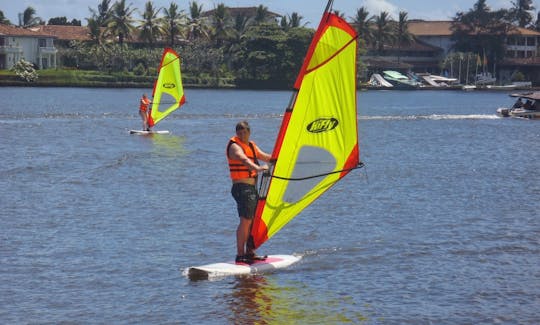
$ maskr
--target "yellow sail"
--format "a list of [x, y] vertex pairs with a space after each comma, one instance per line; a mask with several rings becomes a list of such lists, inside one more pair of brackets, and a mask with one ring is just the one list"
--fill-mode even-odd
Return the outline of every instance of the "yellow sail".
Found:
[[182, 105], [185, 101], [184, 92], [182, 82], [180, 66], [180, 58], [174, 50], [166, 48], [163, 53], [158, 76], [154, 86], [152, 97], [153, 97], [151, 109], [149, 115], [149, 126], [153, 126], [158, 123], [167, 116]]
[[286, 110], [281, 127], [272, 155], [276, 161], [270, 177], [264, 177], [251, 234], [250, 245], [256, 248], [274, 235], [293, 218], [351, 170], [362, 166], [359, 157], [356, 99], [356, 78], [357, 36], [355, 30], [341, 18], [327, 11], [324, 15], [311, 43], [302, 68], [295, 84], [296, 91], [291, 100], [290, 107]]

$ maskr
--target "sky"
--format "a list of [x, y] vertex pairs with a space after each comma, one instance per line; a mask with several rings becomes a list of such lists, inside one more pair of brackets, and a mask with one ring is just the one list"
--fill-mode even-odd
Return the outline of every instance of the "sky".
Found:
[[[459, 11], [467, 11], [473, 7], [477, 0], [334, 0], [333, 8], [340, 11], [348, 19], [354, 16], [358, 8], [365, 7], [371, 15], [379, 15], [383, 10], [387, 12], [396, 20], [400, 11], [408, 12], [408, 19], [441, 20], [449, 20]], [[86, 26], [86, 18], [91, 16], [89, 8], [96, 9], [102, 0], [0, 0], [0, 9], [12, 24], [18, 24], [18, 14], [23, 12], [28, 7], [33, 7], [36, 11], [36, 15], [47, 22], [51, 18], [65, 16], [69, 21], [75, 18], [81, 21]], [[195, 0], [199, 5], [203, 5], [203, 10], [210, 10], [215, 8], [221, 2], [230, 7], [249, 7], [263, 5], [271, 11], [281, 15], [289, 15], [295, 12], [303, 17], [302, 22], [315, 29], [328, 0]], [[180, 8], [188, 12], [189, 3], [194, 0], [151, 0], [155, 7], [169, 7], [170, 3], [174, 1]], [[487, 0], [487, 5], [493, 10], [512, 7], [512, 3], [518, 0]], [[145, 4], [148, 0], [126, 0], [126, 4], [131, 4], [131, 8], [136, 8], [140, 11], [144, 10]], [[540, 5], [540, 0], [534, 0], [533, 5], [536, 9], [532, 16], [535, 21]]]

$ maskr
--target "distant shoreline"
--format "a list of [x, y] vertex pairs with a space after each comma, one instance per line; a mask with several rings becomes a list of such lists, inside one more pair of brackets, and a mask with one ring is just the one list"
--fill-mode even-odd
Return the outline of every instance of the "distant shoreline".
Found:
[[[0, 73], [0, 87], [62, 87], [95, 88], [132, 88], [151, 89], [154, 85], [154, 78], [150, 76], [139, 76], [128, 74], [122, 74], [114, 73], [110, 74], [93, 71], [75, 70], [42, 70], [43, 72], [38, 71], [38, 79], [33, 82], [27, 82], [22, 80], [12, 72], [7, 72]], [[187, 75], [183, 77], [184, 83], [184, 88], [193, 89], [227, 89], [250, 90], [291, 90], [292, 88], [279, 81], [253, 80], [235, 80], [231, 78], [198, 78]], [[358, 87], [359, 90], [437, 90], [468, 91], [462, 89], [462, 85], [441, 87], [431, 86], [425, 86], [414, 88], [384, 87], [375, 87], [362, 82]], [[487, 91], [508, 92], [535, 91], [540, 90], [540, 87], [517, 87], [513, 89], [499, 86], [495, 86], [491, 88], [484, 86], [479, 86], [473, 91]]]

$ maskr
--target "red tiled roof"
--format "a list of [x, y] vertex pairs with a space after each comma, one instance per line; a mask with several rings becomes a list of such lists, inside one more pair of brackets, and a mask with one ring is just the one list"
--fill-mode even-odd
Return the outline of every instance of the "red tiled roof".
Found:
[[33, 28], [23, 28], [10, 25], [6, 25], [0, 24], [0, 35], [5, 36], [12, 36], [35, 37], [49, 37], [56, 38], [56, 35], [49, 33], [43, 31], [39, 29], [40, 26]]
[[[409, 32], [417, 36], [452, 36], [452, 21], [428, 21], [412, 20], [408, 22], [408, 28]], [[517, 27], [509, 32], [510, 35], [537, 36], [540, 36], [540, 32], [520, 27]]]
[[452, 21], [417, 21], [413, 20], [408, 22], [408, 31], [413, 34], [417, 36], [449, 36], [452, 34], [451, 27]]
[[57, 36], [59, 40], [69, 40], [86, 41], [90, 40], [89, 30], [87, 26], [81, 26], [59, 25], [42, 25], [40, 27], [43, 32], [51, 34]]

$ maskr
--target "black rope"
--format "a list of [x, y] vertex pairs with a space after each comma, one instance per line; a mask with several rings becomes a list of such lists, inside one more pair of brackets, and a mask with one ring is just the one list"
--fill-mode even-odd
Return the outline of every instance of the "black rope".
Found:
[[361, 161], [357, 166], [350, 168], [337, 171], [330, 172], [311, 176], [298, 178], [289, 178], [272, 175], [271, 177], [274, 178], [282, 180], [293, 181], [299, 181], [304, 180], [321, 177], [343, 172], [348, 171], [346, 172], [356, 169], [364, 167], [364, 165]]

